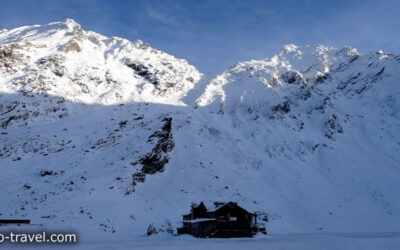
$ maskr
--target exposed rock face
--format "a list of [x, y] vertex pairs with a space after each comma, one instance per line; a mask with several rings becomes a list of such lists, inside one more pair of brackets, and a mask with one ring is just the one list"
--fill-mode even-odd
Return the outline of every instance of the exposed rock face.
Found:
[[339, 120], [336, 114], [332, 114], [332, 118], [329, 119], [325, 124], [327, 128], [327, 130], [325, 134], [328, 138], [333, 139], [333, 135], [336, 133], [343, 133], [343, 129], [339, 122]]
[[66, 45], [65, 48], [65, 52], [69, 52], [73, 51], [77, 52], [81, 52], [81, 48], [77, 42], [73, 41], [72, 41]]
[[138, 163], [142, 164], [142, 168], [137, 172], [132, 175], [132, 187], [136, 186], [138, 182], [144, 182], [146, 174], [153, 174], [165, 171], [165, 165], [169, 162], [169, 158], [168, 153], [174, 148], [175, 144], [173, 140], [172, 131], [172, 117], [168, 117], [163, 119], [165, 123], [161, 130], [154, 133], [149, 137], [149, 141], [154, 141], [152, 140], [158, 139], [152, 151], [140, 158]]
[[165, 154], [169, 152], [174, 148], [174, 143], [171, 129], [172, 123], [172, 119], [173, 118], [169, 117], [164, 119], [165, 123], [161, 131], [157, 131], [152, 135], [148, 138], [152, 140], [158, 138], [157, 142], [151, 153], [149, 153], [140, 159], [139, 163], [143, 165], [142, 171], [146, 174], [153, 174], [157, 172], [161, 172], [164, 171], [164, 167], [167, 162], [168, 164], [168, 156]]
[[[282, 73], [282, 78], [286, 83], [290, 84], [294, 84], [298, 85], [305, 84], [305, 80], [304, 80], [302, 75], [299, 72], [295, 71], [288, 71], [283, 74]], [[321, 79], [320, 77], [316, 79]]]

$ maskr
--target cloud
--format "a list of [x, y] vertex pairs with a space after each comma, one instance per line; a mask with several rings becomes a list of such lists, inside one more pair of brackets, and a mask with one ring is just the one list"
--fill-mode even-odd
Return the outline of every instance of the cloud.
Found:
[[163, 13], [153, 8], [148, 8], [147, 11], [148, 17], [149, 17], [154, 20], [171, 26], [176, 26], [178, 23], [174, 18], [172, 15], [169, 15], [165, 13]]

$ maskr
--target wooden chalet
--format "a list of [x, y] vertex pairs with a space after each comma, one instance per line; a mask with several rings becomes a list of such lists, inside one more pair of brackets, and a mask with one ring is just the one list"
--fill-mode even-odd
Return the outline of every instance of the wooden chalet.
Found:
[[247, 211], [234, 202], [214, 202], [214, 207], [210, 210], [207, 209], [203, 202], [198, 205], [192, 205], [190, 214], [183, 215], [183, 227], [178, 228], [178, 234], [189, 234], [196, 237], [209, 238], [219, 238], [242, 237], [251, 237], [258, 232], [266, 233], [265, 228], [257, 224], [257, 216], [255, 213], [251, 213]]

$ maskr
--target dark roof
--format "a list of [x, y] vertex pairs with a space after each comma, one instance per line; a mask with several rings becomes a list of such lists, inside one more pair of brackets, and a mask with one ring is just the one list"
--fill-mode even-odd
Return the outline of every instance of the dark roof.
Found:
[[238, 208], [244, 212], [250, 214], [254, 215], [254, 214], [249, 212], [245, 209], [240, 206], [235, 202], [229, 202], [223, 205], [218, 207], [214, 210], [211, 212], [216, 212], [223, 209], [228, 206], [233, 206]]
[[254, 214], [249, 212], [248, 211], [237, 204], [237, 202], [233, 202], [231, 201], [229, 202], [213, 202], [213, 205], [209, 206], [210, 209], [207, 209], [207, 208], [202, 201], [198, 206], [194, 205], [195, 208], [202, 208], [204, 207], [207, 211], [208, 212], [215, 212], [229, 205], [232, 205], [237, 207], [241, 209], [247, 213], [252, 214]]
[[210, 211], [216, 211], [228, 205], [229, 204], [234, 204], [232, 205], [238, 206], [236, 202], [214, 202], [214, 204], [213, 208], [208, 211], [212, 212]]

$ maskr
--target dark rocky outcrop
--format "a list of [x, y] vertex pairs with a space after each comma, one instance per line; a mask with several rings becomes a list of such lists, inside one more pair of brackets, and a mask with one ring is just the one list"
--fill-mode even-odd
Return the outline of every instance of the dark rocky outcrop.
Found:
[[282, 78], [286, 83], [291, 84], [298, 85], [306, 83], [303, 77], [299, 72], [295, 71], [288, 71], [282, 74]]
[[14, 73], [16, 69], [16, 62], [21, 61], [23, 57], [17, 50], [21, 49], [21, 45], [14, 43], [15, 44], [4, 45], [0, 45], [0, 68], [4, 68], [7, 73]]
[[[150, 72], [148, 67], [142, 64], [139, 64], [130, 62], [125, 65], [132, 69], [136, 71], [137, 74], [144, 77], [148, 80], [152, 81], [153, 74]], [[152, 82], [155, 84], [156, 84], [156, 82]]]
[[60, 77], [64, 76], [65, 72], [65, 67], [64, 65], [65, 61], [65, 57], [61, 55], [53, 55], [55, 56], [46, 57], [42, 58], [37, 61], [38, 66], [42, 69], [51, 69], [54, 74], [59, 77]]
[[380, 75], [384, 72], [385, 68], [386, 67], [382, 67], [382, 69], [380, 71], [375, 74], [375, 76], [379, 76]]
[[355, 61], [359, 58], [359, 55], [355, 55], [350, 58], [348, 63], [351, 63]]
[[327, 73], [319, 75], [318, 75], [315, 80], [315, 81], [317, 84], [325, 82], [326, 80], [330, 80], [331, 78], [331, 76]]
[[[137, 183], [144, 182], [146, 174], [154, 174], [160, 172], [164, 172], [165, 166], [169, 161], [168, 153], [174, 148], [175, 144], [173, 140], [172, 133], [172, 117], [164, 118], [164, 125], [161, 130], [154, 133], [149, 137], [149, 141], [153, 141], [156, 137], [158, 140], [152, 151], [146, 154], [139, 159], [138, 163], [142, 165], [142, 168], [137, 172], [132, 175], [132, 185], [133, 187], [137, 185]], [[136, 163], [132, 164], [135, 165]]]
[[338, 133], [342, 133], [344, 132], [342, 127], [339, 122], [338, 116], [336, 114], [332, 114], [332, 116], [325, 124], [326, 128], [325, 136], [331, 139], [335, 139], [333, 137], [334, 134]]
[[271, 105], [271, 110], [272, 114], [271, 114], [270, 118], [280, 118], [284, 115], [290, 112], [291, 109], [290, 102], [288, 101], [283, 102], [283, 103], [272, 106]]

